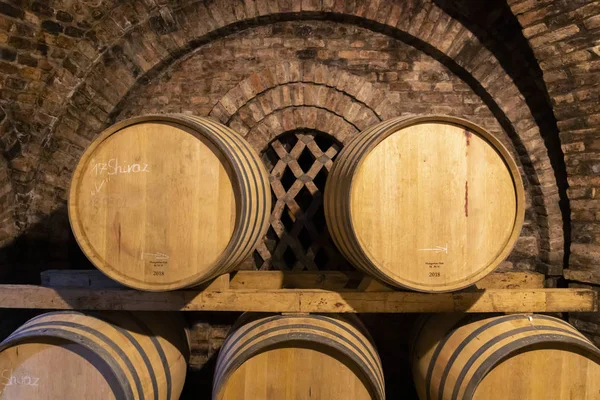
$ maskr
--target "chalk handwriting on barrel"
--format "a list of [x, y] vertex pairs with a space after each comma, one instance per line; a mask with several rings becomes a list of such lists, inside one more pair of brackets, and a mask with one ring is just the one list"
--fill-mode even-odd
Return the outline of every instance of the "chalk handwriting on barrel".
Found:
[[98, 193], [100, 192], [105, 183], [109, 181], [109, 179], [104, 179], [99, 183], [95, 183], [94, 185], [95, 187], [96, 188], [91, 190], [91, 195], [94, 196]]
[[91, 203], [93, 207], [108, 207], [109, 205], [114, 207], [123, 208], [128, 206], [131, 207], [135, 207], [140, 203], [139, 198], [133, 198], [116, 194], [100, 193], [100, 190], [103, 186], [104, 180], [100, 184], [96, 184], [96, 187], [91, 190]]
[[425, 248], [417, 249], [417, 251], [429, 251], [437, 253], [441, 253], [442, 252], [448, 254], [448, 244], [446, 243], [445, 247], [440, 246], [436, 246], [433, 248]]
[[38, 377], [24, 376], [17, 376], [13, 375], [13, 369], [4, 369], [1, 374], [2, 380], [0, 381], [0, 385], [6, 386], [19, 385], [34, 386], [38, 386], [39, 379]]
[[120, 164], [118, 158], [113, 158], [108, 160], [108, 162], [95, 162], [95, 160], [92, 160], [93, 165], [92, 169], [92, 173], [96, 176], [100, 176], [104, 174], [111, 176], [115, 175], [124, 174], [148, 172], [151, 172], [149, 168], [149, 164], [141, 163], [131, 163], [129, 164], [124, 161]]
[[169, 260], [170, 257], [166, 254], [160, 252], [152, 253], [146, 252], [142, 252], [141, 259], [144, 260], [148, 260], [165, 261]]

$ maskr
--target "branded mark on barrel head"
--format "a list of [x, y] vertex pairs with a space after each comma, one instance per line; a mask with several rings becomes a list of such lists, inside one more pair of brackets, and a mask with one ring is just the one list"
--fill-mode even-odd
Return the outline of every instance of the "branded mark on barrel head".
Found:
[[429, 271], [428, 276], [431, 278], [440, 278], [442, 274], [440, 271], [444, 264], [443, 262], [425, 262], [425, 265], [429, 267]]
[[[162, 268], [168, 266], [168, 260], [171, 258], [167, 254], [160, 252], [151, 253], [149, 252], [141, 252], [141, 259], [148, 262], [150, 264], [149, 268]], [[165, 271], [161, 270], [152, 270], [152, 276], [165, 276]]]
[[429, 268], [441, 268], [444, 264], [444, 262], [425, 262], [425, 265], [429, 266]]

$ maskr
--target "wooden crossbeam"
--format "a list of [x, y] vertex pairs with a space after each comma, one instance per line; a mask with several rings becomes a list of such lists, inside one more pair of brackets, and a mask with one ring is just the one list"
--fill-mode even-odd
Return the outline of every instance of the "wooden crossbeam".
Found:
[[598, 285], [600, 284], [600, 273], [596, 271], [592, 270], [582, 270], [564, 269], [564, 275], [565, 279], [580, 282], [588, 283]]
[[355, 291], [341, 292], [322, 290], [283, 289], [275, 290], [186, 290], [156, 293], [124, 289], [49, 288], [40, 286], [20, 285], [0, 285], [0, 308], [106, 310], [165, 311], [244, 311], [267, 312], [359, 313], [467, 312], [585, 312], [597, 310], [597, 292], [587, 289], [493, 289], [454, 293], [432, 294], [393, 291], [385, 292], [363, 292]]
[[[395, 291], [395, 289], [355, 271], [305, 271], [301, 272], [285, 271], [239, 271], [223, 276], [203, 287], [204, 290], [241, 289], [271, 290], [280, 289], [319, 289], [341, 291], [353, 290], [358, 291]], [[48, 270], [41, 273], [41, 281], [43, 286], [56, 288], [71, 287], [100, 289], [121, 288], [124, 287], [107, 277], [98, 270]], [[502, 273], [493, 273], [476, 283], [471, 289], [535, 289], [544, 287], [544, 275], [536, 272], [506, 272]]]

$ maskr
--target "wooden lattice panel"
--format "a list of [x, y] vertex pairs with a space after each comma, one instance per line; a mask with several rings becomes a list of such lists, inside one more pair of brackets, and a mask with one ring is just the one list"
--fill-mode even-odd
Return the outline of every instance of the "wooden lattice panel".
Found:
[[253, 255], [255, 269], [306, 270], [342, 270], [353, 269], [341, 255], [331, 240], [326, 224], [323, 209], [323, 194], [328, 173], [332, 166], [333, 160], [341, 148], [341, 144], [329, 135], [309, 130], [297, 130], [280, 136], [273, 140], [262, 153], [262, 158], [269, 172], [273, 198], [273, 207], [268, 233]]

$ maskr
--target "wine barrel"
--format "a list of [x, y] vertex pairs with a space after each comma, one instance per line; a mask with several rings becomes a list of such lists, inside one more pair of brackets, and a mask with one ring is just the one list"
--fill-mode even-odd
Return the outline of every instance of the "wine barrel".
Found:
[[228, 336], [218, 356], [213, 385], [213, 400], [245, 400], [263, 399], [296, 400], [308, 399], [381, 400], [385, 398], [383, 373], [379, 356], [367, 333], [359, 323], [338, 317], [314, 315], [278, 315], [258, 318], [242, 324]]
[[181, 315], [164, 313], [108, 313], [86, 314], [75, 312], [51, 312], [36, 317], [28, 321], [0, 344], [0, 398], [9, 400], [26, 399], [53, 400], [57, 399], [126, 400], [152, 399], [157, 400], [178, 399], [184, 384], [189, 353], [187, 333]]
[[476, 319], [456, 314], [438, 314], [423, 318], [419, 323], [411, 354], [414, 379], [420, 400], [480, 400], [497, 399], [508, 400], [531, 399], [600, 399], [600, 350], [568, 323], [550, 316], [518, 314]]
[[352, 264], [384, 282], [394, 286], [427, 292], [443, 292], [461, 289], [474, 283], [488, 274], [508, 256], [518, 237], [523, 223], [525, 205], [523, 184], [516, 164], [504, 146], [484, 129], [463, 119], [445, 116], [399, 117], [385, 121], [364, 131], [340, 152], [327, 179], [324, 197], [325, 214], [328, 228], [336, 245]]
[[249, 255], [267, 230], [271, 207], [271, 192], [267, 174], [260, 159], [245, 140], [226, 126], [204, 118], [181, 115], [151, 115], [126, 120], [107, 129], [84, 153], [73, 175], [68, 204], [70, 223], [79, 246], [95, 266], [111, 278], [127, 286], [147, 291], [164, 291], [197, 285], [231, 270]]

